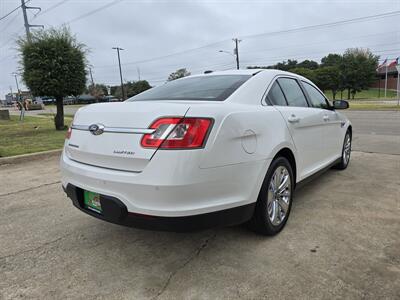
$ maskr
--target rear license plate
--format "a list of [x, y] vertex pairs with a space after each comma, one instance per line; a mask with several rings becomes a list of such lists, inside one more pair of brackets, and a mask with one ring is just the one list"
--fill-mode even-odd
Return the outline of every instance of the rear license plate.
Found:
[[84, 207], [88, 209], [94, 211], [98, 213], [102, 213], [102, 210], [100, 202], [100, 195], [97, 193], [92, 192], [84, 190]]

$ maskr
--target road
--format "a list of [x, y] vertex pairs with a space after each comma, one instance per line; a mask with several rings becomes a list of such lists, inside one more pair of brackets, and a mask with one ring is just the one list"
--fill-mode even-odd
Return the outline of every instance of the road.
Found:
[[246, 299], [273, 298], [299, 298], [400, 299], [400, 181], [399, 130], [400, 114], [395, 112], [345, 112], [353, 122], [355, 146], [350, 165], [346, 171], [331, 170], [297, 191], [290, 218], [286, 227], [278, 236], [271, 238], [259, 236], [240, 226], [183, 234], [137, 230], [103, 222], [82, 213], [73, 207], [61, 190], [56, 157], [22, 164], [0, 166], [0, 299], [30, 298], [51, 299], [75, 298], [80, 299], [185, 299], [190, 298], [203, 299], [242, 298]]
[[345, 111], [345, 113], [351, 121], [353, 125], [355, 135], [354, 138], [353, 149], [355, 150], [378, 153], [395, 154], [400, 154], [400, 111]]

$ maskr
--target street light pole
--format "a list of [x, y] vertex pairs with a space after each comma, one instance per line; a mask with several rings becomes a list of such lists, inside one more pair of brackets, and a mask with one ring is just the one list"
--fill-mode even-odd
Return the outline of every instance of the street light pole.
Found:
[[117, 50], [118, 60], [119, 66], [120, 78], [121, 84], [122, 98], [123, 100], [127, 99], [125, 97], [124, 87], [123, 86], [123, 81], [121, 65], [120, 58], [120, 51], [125, 49], [118, 47], [114, 47], [111, 49]]

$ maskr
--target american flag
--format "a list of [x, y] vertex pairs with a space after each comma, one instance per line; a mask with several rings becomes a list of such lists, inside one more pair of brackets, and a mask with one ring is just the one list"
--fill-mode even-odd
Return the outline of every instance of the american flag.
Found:
[[382, 62], [383, 63], [379, 65], [377, 69], [379, 69], [384, 66], [385, 66], [387, 62], [387, 58]]
[[398, 57], [387, 66], [390, 67], [394, 66], [399, 65], [399, 59], [400, 57]]

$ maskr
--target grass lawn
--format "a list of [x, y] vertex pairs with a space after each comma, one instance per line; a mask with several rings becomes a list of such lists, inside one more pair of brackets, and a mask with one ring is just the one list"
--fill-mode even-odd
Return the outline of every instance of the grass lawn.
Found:
[[[378, 98], [379, 94], [379, 89], [372, 88], [368, 90], [364, 90], [358, 93], [356, 93], [354, 101], [355, 100], [368, 100], [366, 99], [374, 100], [378, 99], [382, 100], [386, 99], [384, 97], [384, 89], [380, 89], [380, 98]], [[396, 91], [391, 90], [387, 90], [387, 99], [396, 99], [397, 95]], [[332, 100], [333, 99], [332, 92], [330, 91], [325, 91], [325, 95], [330, 99]], [[347, 98], [347, 91], [343, 91], [343, 99], [346, 100]], [[340, 99], [340, 93], [339, 91], [336, 95], [336, 99]]]
[[[64, 142], [66, 131], [56, 131], [54, 125], [53, 118], [37, 117], [25, 117], [24, 122], [19, 122], [19, 116], [11, 115], [9, 121], [4, 120], [0, 120], [0, 157], [4, 157], [17, 155], [37, 152], [62, 148]], [[65, 125], [69, 125], [73, 118], [65, 118]]]
[[[51, 117], [54, 118], [56, 114], [54, 113], [38, 113], [38, 115], [43, 116]], [[75, 115], [71, 114], [65, 114], [64, 112], [64, 117], [74, 118], [72, 117]]]
[[[70, 104], [68, 105], [64, 104], [64, 108], [67, 107], [72, 107], [79, 108], [87, 105], [89, 104]], [[45, 107], [50, 108], [56, 108], [56, 105], [54, 104], [46, 104]]]

